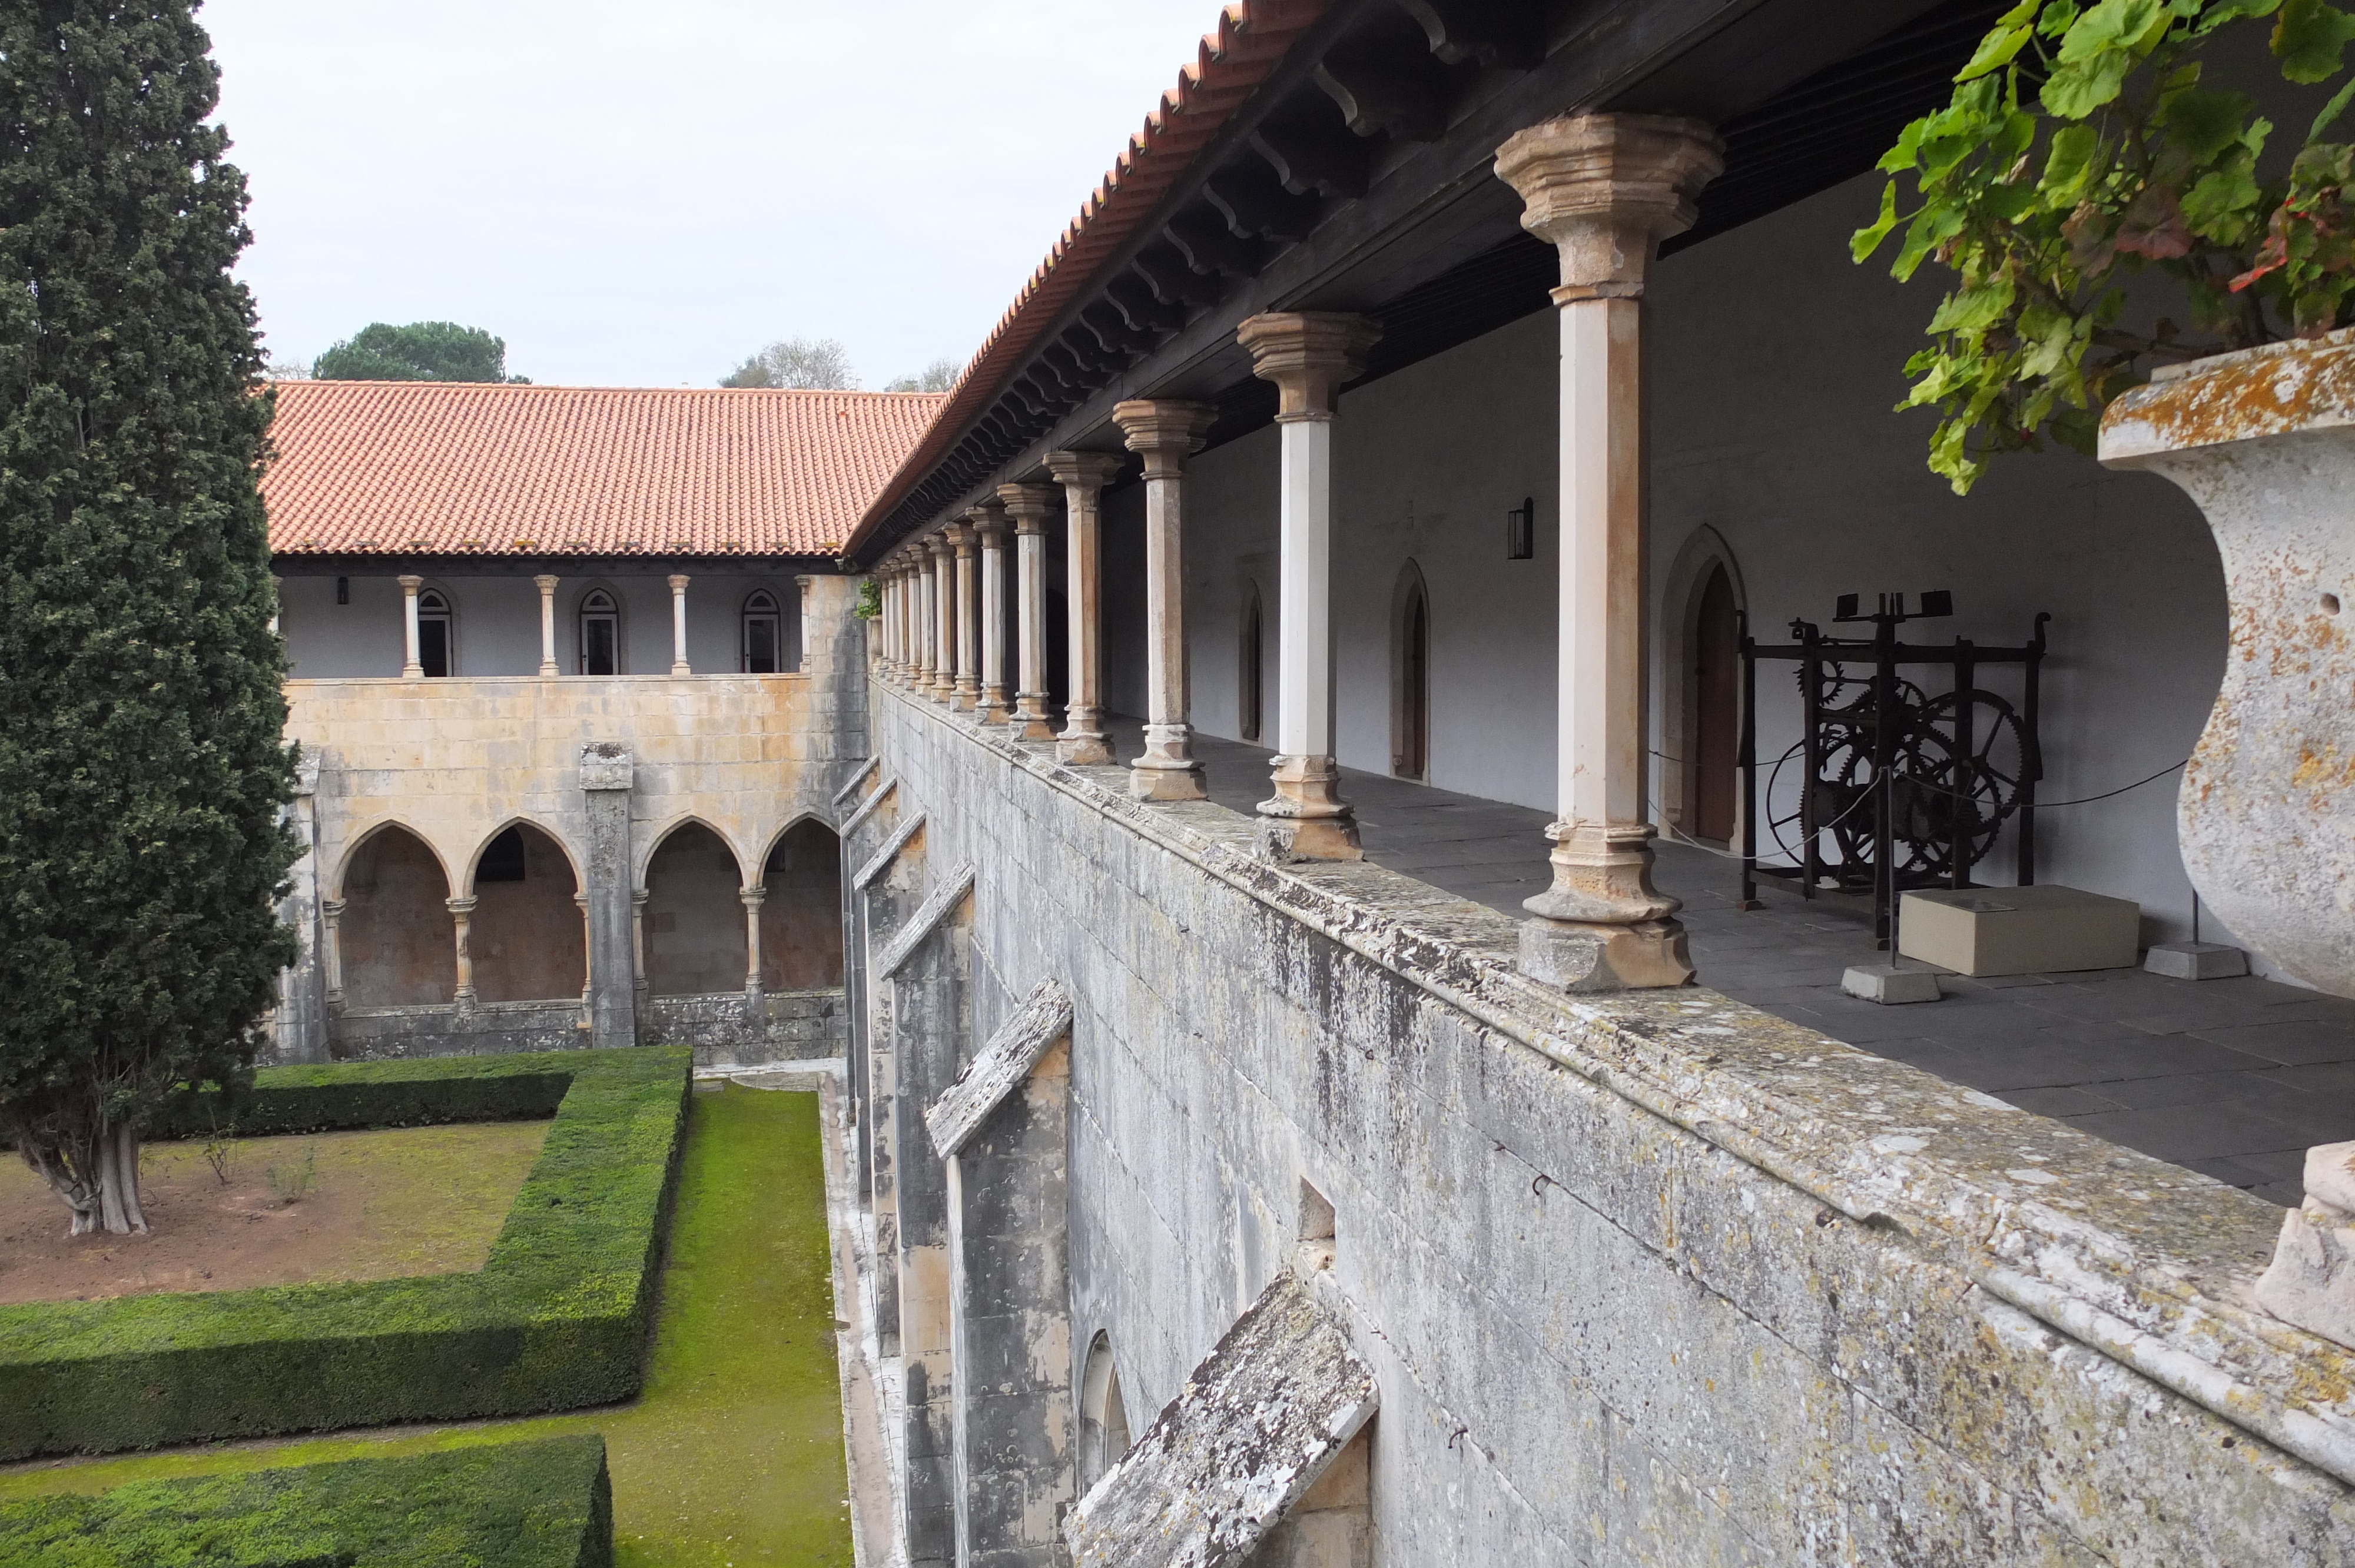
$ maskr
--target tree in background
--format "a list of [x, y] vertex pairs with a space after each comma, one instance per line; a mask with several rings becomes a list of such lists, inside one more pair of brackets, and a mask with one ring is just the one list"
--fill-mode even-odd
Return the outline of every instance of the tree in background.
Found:
[[807, 340], [797, 338], [773, 343], [754, 355], [718, 384], [725, 387], [753, 388], [857, 390], [859, 386], [844, 344], [834, 339]]
[[137, 1184], [139, 1128], [177, 1084], [242, 1081], [260, 1044], [255, 1026], [294, 947], [272, 907], [294, 850], [280, 817], [293, 783], [259, 472], [270, 418], [250, 297], [229, 270], [248, 240], [244, 176], [225, 161], [226, 133], [210, 125], [218, 76], [186, 0], [19, 0], [0, 9], [0, 1127], [72, 1209], [74, 1232], [145, 1230]]
[[379, 380], [528, 383], [527, 378], [506, 374], [504, 341], [484, 330], [445, 322], [421, 322], [399, 326], [376, 322], [321, 354], [311, 367], [311, 376], [319, 380]]
[[885, 390], [894, 392], [945, 393], [953, 389], [963, 369], [959, 361], [944, 357], [932, 362], [918, 374], [897, 378], [887, 385]]

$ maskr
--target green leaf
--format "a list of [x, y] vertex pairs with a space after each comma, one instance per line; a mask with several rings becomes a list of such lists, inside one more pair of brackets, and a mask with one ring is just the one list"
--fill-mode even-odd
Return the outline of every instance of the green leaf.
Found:
[[2062, 65], [2083, 64], [2105, 53], [2136, 48], [2167, 15], [2160, 0], [2101, 0], [2074, 21], [2063, 37], [2058, 58]]
[[1903, 129], [1896, 144], [1879, 161], [1876, 167], [1884, 172], [1898, 173], [1912, 169], [1915, 164], [1921, 142], [1927, 132], [1930, 121], [1926, 116], [1911, 122]]
[[2197, 164], [2205, 164], [2241, 140], [2244, 123], [2254, 108], [2254, 101], [2241, 93], [2191, 90], [2171, 93], [2164, 99], [2156, 122], [2165, 128], [2170, 139]]
[[1891, 275], [1902, 281], [1909, 280], [1931, 251], [1961, 230], [1965, 216], [1955, 208], [1933, 207], [1919, 212], [1910, 226], [1901, 251], [1892, 265]]
[[1954, 79], [1957, 82], [1973, 80], [2009, 65], [2033, 36], [2033, 26], [2019, 26], [1992, 31], [1981, 42], [1972, 58]]
[[1852, 260], [1859, 264], [1874, 252], [1898, 222], [1896, 185], [1892, 180], [1885, 186], [1877, 219], [1874, 223], [1856, 230], [1850, 240]]
[[2037, 190], [2050, 209], [2057, 210], [2076, 206], [2090, 177], [2100, 142], [2094, 127], [2081, 123], [2062, 127], [2052, 137], [2046, 166]]
[[2138, 61], [2125, 50], [2107, 50], [2082, 65], [2061, 66], [2048, 78], [2040, 93], [2040, 101], [2048, 112], [2063, 119], [2082, 120], [2118, 97], [2125, 79]]
[[1925, 330], [1933, 334], [1945, 332], [1982, 333], [2009, 312], [2016, 297], [2016, 288], [2009, 278], [1998, 278], [1958, 291], [1947, 296]]
[[2329, 128], [2344, 111], [2351, 99], [2355, 99], [2355, 78], [2350, 78], [2328, 101], [2311, 125], [2307, 139], [2309, 143], [2318, 141], [2326, 130]]
[[2044, 10], [2037, 26], [2038, 34], [2048, 38], [2058, 38], [2063, 36], [2079, 16], [2080, 9], [2073, 0], [2053, 0]]
[[2254, 176], [2254, 162], [2244, 153], [2199, 178], [2182, 198], [2182, 214], [2192, 233], [2222, 243], [2232, 243], [2246, 233], [2262, 196]]
[[2284, 78], [2296, 83], [2317, 83], [2327, 79], [2341, 69], [2346, 44], [2355, 40], [2355, 19], [2322, 0], [2283, 0], [2271, 41], [2272, 53], [2280, 60]]

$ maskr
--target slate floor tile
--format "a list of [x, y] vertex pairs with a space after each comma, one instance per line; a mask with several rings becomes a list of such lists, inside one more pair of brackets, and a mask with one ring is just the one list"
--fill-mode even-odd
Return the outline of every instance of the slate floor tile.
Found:
[[2355, 1061], [2355, 1031], [2328, 1022], [2299, 1021], [2210, 1026], [2192, 1033], [2191, 1037], [2221, 1044], [2288, 1066]]
[[2070, 1125], [2106, 1139], [2177, 1163], [2278, 1150], [2302, 1142], [2300, 1135], [2275, 1118], [2242, 1104], [2209, 1105], [2094, 1113], [2071, 1118]]
[[2066, 1118], [2099, 1111], [2125, 1108], [2114, 1102], [2086, 1089], [2064, 1086], [2011, 1089], [1999, 1097], [2019, 1108], [2051, 1118]]

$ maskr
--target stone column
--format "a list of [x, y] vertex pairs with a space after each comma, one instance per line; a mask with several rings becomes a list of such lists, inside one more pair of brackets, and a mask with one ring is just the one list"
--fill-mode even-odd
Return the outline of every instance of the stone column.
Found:
[[340, 1009], [345, 1001], [340, 948], [339, 921], [346, 901], [336, 899], [323, 899], [321, 906], [323, 920], [323, 961], [325, 977], [325, 1001], [330, 1010]]
[[897, 564], [886, 563], [879, 572], [883, 634], [882, 673], [885, 679], [895, 678], [899, 664], [900, 644], [900, 577]]
[[950, 694], [950, 705], [955, 712], [974, 712], [979, 698], [978, 664], [979, 645], [975, 564], [977, 529], [971, 522], [950, 525], [945, 531], [954, 548], [954, 639], [953, 659], [954, 679]]
[[748, 963], [745, 989], [749, 1004], [757, 1007], [762, 995], [760, 913], [766, 895], [763, 886], [750, 886], [740, 890], [740, 898], [745, 910]]
[[980, 544], [980, 624], [981, 653], [980, 687], [975, 714], [985, 723], [1002, 722], [1010, 711], [1006, 676], [1006, 627], [1005, 564], [1006, 513], [1002, 504], [992, 503], [970, 513]]
[[1100, 766], [1114, 761], [1103, 730], [1100, 566], [1102, 488], [1127, 461], [1119, 454], [1062, 450], [1048, 454], [1047, 467], [1064, 490], [1067, 521], [1067, 584], [1069, 690], [1066, 729], [1058, 736], [1057, 759], [1070, 766]]
[[405, 660], [400, 674], [403, 679], [421, 680], [424, 674], [421, 664], [418, 597], [423, 579], [417, 575], [401, 575], [397, 579], [404, 593], [404, 618]]
[[1353, 812], [1338, 793], [1335, 742], [1330, 598], [1332, 535], [1331, 443], [1337, 387], [1363, 372], [1363, 355], [1380, 338], [1380, 325], [1361, 316], [1330, 313], [1270, 313], [1242, 322], [1237, 340], [1252, 354], [1254, 373], [1278, 387], [1281, 437], [1278, 745], [1272, 773], [1275, 795], [1259, 804], [1258, 850], [1270, 859], [1355, 861], [1363, 858]]
[[471, 915], [478, 901], [473, 896], [449, 898], [445, 903], [453, 916], [455, 961], [455, 981], [453, 1002], [462, 1012], [473, 1009], [476, 1000], [472, 969], [470, 945]]
[[554, 677], [559, 673], [555, 652], [555, 627], [554, 595], [559, 578], [551, 575], [540, 575], [534, 577], [539, 595], [541, 655], [538, 674], [543, 677]]
[[1558, 245], [1563, 283], [1554, 292], [1561, 329], [1560, 461], [1561, 538], [1557, 683], [1557, 820], [1551, 827], [1553, 885], [1524, 905], [1537, 917], [1523, 927], [1521, 966], [1535, 978], [1577, 989], [1674, 986], [1693, 975], [1675, 901], [1654, 889], [1645, 796], [1641, 295], [1658, 241], [1692, 225], [1698, 190], [1723, 168], [1721, 144], [1709, 126], [1695, 121], [1625, 113], [1552, 120], [1518, 133], [1500, 148], [1495, 169], [1524, 199], [1523, 227]]
[[1051, 511], [1056, 492], [1053, 485], [1030, 483], [1001, 485], [999, 498], [1016, 523], [1018, 544], [1018, 691], [1009, 727], [1014, 738], [1042, 741], [1054, 738], [1048, 715], [1045, 634], [1045, 520]]
[[1203, 799], [1207, 793], [1200, 765], [1190, 754], [1190, 715], [1183, 595], [1184, 459], [1199, 449], [1217, 410], [1209, 404], [1144, 398], [1116, 403], [1112, 414], [1131, 450], [1143, 455], [1146, 496], [1148, 706], [1143, 755], [1131, 764], [1131, 794], [1144, 800], [1174, 800]]
[[586, 892], [575, 892], [574, 902], [581, 912], [584, 926], [584, 969], [581, 1003], [584, 1021], [590, 1016], [594, 981], [594, 929], [591, 911], [591, 902]]
[[650, 896], [649, 889], [639, 885], [631, 891], [631, 931], [630, 950], [634, 966], [632, 989], [634, 996], [645, 996], [650, 989], [645, 959], [645, 911]]
[[591, 1044], [602, 1048], [636, 1044], [635, 991], [638, 969], [634, 935], [635, 921], [632, 895], [630, 817], [634, 763], [627, 747], [615, 742], [592, 742], [582, 747], [579, 781], [587, 800], [588, 851], [585, 878], [588, 913]]
[[932, 589], [934, 601], [934, 628], [933, 673], [929, 693], [935, 701], [949, 703], [954, 694], [959, 603], [956, 590], [955, 538], [959, 526], [953, 524], [936, 534], [928, 544], [932, 557]]
[[670, 673], [674, 676], [683, 676], [692, 673], [687, 652], [687, 624], [686, 592], [690, 577], [683, 574], [672, 574], [668, 578], [673, 602], [674, 659]]

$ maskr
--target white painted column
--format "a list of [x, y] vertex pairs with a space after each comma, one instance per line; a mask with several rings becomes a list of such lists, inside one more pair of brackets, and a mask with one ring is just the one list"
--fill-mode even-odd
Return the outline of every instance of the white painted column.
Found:
[[883, 641], [882, 673], [885, 679], [895, 678], [898, 668], [900, 620], [900, 579], [896, 565], [887, 563], [879, 571], [882, 613]]
[[1563, 283], [1552, 294], [1561, 313], [1560, 469], [1561, 549], [1557, 677], [1557, 821], [1551, 825], [1553, 885], [1524, 905], [1536, 917], [1522, 927], [1521, 967], [1535, 978], [1581, 990], [1680, 985], [1693, 976], [1676, 901], [1651, 886], [1652, 837], [1645, 800], [1641, 297], [1658, 241], [1692, 225], [1698, 191], [1723, 167], [1721, 145], [1710, 127], [1696, 121], [1633, 114], [1583, 116], [1549, 122], [1518, 133], [1500, 148], [1495, 169], [1524, 199], [1523, 227], [1557, 244]]
[[404, 593], [405, 660], [401, 673], [402, 679], [421, 680], [424, 674], [421, 664], [419, 611], [419, 594], [423, 579], [418, 575], [402, 575], [397, 579]]
[[1101, 491], [1127, 461], [1120, 454], [1061, 450], [1047, 455], [1049, 471], [1064, 488], [1066, 517], [1069, 703], [1066, 726], [1058, 738], [1057, 759], [1070, 766], [1100, 766], [1114, 761], [1103, 728], [1101, 609]]
[[670, 673], [674, 676], [683, 676], [691, 673], [687, 651], [687, 617], [686, 594], [689, 577], [683, 574], [673, 574], [667, 578], [673, 599], [674, 660]]
[[1332, 510], [1331, 447], [1338, 386], [1363, 372], [1363, 355], [1380, 337], [1380, 326], [1364, 317], [1337, 313], [1272, 313], [1251, 317], [1239, 327], [1238, 341], [1252, 354], [1254, 373], [1279, 387], [1280, 484], [1279, 694], [1273, 798], [1259, 803], [1258, 852], [1275, 860], [1359, 860], [1362, 854], [1352, 809], [1340, 798], [1335, 748], [1331, 609]]
[[555, 653], [555, 623], [554, 597], [559, 578], [551, 575], [535, 576], [534, 581], [538, 590], [541, 652], [538, 673], [541, 677], [553, 677], [559, 673]]
[[1048, 714], [1045, 633], [1045, 523], [1058, 493], [1052, 484], [1024, 483], [1001, 485], [999, 498], [1014, 520], [1017, 534], [1018, 623], [1018, 689], [1008, 727], [1013, 738], [1043, 741], [1054, 738]]
[[1185, 636], [1183, 537], [1184, 460], [1199, 448], [1217, 410], [1210, 404], [1140, 398], [1116, 404], [1112, 414], [1131, 449], [1143, 456], [1146, 492], [1147, 649], [1148, 699], [1144, 754], [1131, 764], [1130, 793], [1139, 799], [1164, 800], [1203, 799], [1207, 793], [1200, 765], [1190, 754], [1190, 699]]
[[1010, 711], [1006, 675], [1006, 624], [1005, 565], [1006, 514], [1002, 503], [992, 503], [971, 513], [979, 544], [981, 669], [976, 716], [986, 723], [1001, 723]]

